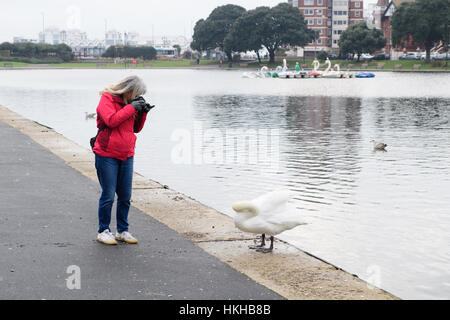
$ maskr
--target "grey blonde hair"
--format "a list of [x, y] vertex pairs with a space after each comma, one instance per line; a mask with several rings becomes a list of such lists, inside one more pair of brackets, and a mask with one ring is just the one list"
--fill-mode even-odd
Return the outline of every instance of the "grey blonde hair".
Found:
[[[116, 96], [121, 96], [128, 92], [132, 92], [131, 100], [133, 100], [140, 96], [144, 95], [146, 92], [146, 86], [142, 80], [142, 79], [136, 76], [130, 76], [114, 84], [110, 85], [100, 92], [100, 95], [103, 95], [105, 93], [109, 93]], [[126, 104], [132, 101], [125, 101]]]

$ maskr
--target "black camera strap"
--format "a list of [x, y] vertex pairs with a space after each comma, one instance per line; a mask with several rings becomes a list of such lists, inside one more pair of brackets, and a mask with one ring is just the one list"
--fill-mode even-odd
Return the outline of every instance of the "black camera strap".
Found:
[[90, 139], [90, 144], [92, 149], [94, 149], [95, 143], [98, 136], [100, 132], [108, 128], [105, 124], [103, 127], [99, 128], [98, 132], [96, 136]]
[[97, 135], [97, 137], [99, 133], [104, 130], [108, 128], [105, 124], [104, 126], [99, 129]]

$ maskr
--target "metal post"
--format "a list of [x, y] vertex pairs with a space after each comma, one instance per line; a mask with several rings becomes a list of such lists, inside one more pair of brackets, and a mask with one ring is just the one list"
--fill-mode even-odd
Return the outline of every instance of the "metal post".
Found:
[[446, 25], [446, 38], [447, 38], [445, 42], [446, 50], [446, 71], [448, 67], [448, 50], [450, 34], [448, 26], [448, 22]]
[[303, 48], [303, 63], [305, 66], [306, 62], [306, 56], [305, 58], [306, 51], [304, 46]]
[[43, 39], [43, 43], [45, 43], [45, 13], [43, 12], [41, 12], [42, 18], [42, 31]]

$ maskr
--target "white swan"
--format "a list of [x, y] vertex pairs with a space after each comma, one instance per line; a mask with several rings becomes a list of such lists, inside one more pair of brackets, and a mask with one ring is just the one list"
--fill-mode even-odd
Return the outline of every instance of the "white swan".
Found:
[[[288, 190], [279, 190], [261, 196], [253, 200], [235, 203], [231, 206], [236, 213], [234, 218], [234, 222], [237, 228], [245, 232], [257, 234], [262, 234], [262, 238], [261, 245], [253, 248], [260, 252], [267, 253], [273, 251], [274, 236], [286, 231], [294, 228], [305, 223], [300, 219], [298, 211], [291, 205], [287, 203], [292, 197], [292, 193]], [[265, 235], [270, 235], [271, 244], [269, 249], [265, 248]]]

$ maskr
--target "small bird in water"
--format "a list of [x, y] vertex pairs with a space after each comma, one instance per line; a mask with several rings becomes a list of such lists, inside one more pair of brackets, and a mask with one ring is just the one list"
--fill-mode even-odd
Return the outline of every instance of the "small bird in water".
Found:
[[374, 150], [377, 151], [386, 151], [386, 148], [388, 145], [384, 143], [379, 143], [374, 140], [370, 141], [372, 142], [374, 146]]
[[[298, 212], [294, 206], [287, 203], [292, 197], [292, 193], [288, 190], [279, 190], [261, 196], [253, 200], [234, 203], [232, 207], [236, 214], [234, 218], [235, 226], [242, 231], [257, 234], [262, 234], [261, 245], [249, 248], [262, 253], [268, 253], [273, 251], [274, 236], [286, 231], [305, 224], [300, 218]], [[265, 241], [266, 235], [270, 235], [271, 244], [269, 248], [265, 248]]]
[[85, 114], [86, 120], [91, 119], [95, 119], [97, 114], [95, 113], [91, 113], [85, 112]]

